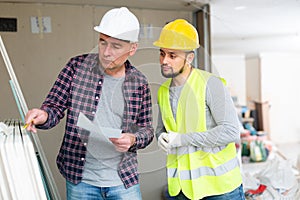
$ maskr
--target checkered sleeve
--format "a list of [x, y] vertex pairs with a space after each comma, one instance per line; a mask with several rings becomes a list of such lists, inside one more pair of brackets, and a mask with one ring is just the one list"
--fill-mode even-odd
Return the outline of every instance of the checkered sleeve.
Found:
[[48, 119], [44, 124], [37, 126], [37, 128], [44, 129], [48, 129], [53, 127], [58, 124], [65, 114], [64, 113], [68, 106], [68, 101], [70, 93], [70, 89], [73, 76], [74, 72], [74, 66], [76, 62], [76, 60], [75, 59], [71, 59], [67, 64], [61, 71], [58, 76], [53, 86], [47, 96], [41, 107], [41, 109], [46, 111], [48, 114]]
[[138, 128], [136, 133], [135, 134], [136, 138], [136, 142], [134, 146], [136, 149], [140, 149], [144, 148], [149, 145], [152, 141], [154, 136], [154, 131], [152, 125], [152, 109], [151, 94], [150, 89], [148, 84], [144, 84], [143, 87], [143, 94], [142, 96], [143, 100], [142, 102], [137, 124], [139, 128]]

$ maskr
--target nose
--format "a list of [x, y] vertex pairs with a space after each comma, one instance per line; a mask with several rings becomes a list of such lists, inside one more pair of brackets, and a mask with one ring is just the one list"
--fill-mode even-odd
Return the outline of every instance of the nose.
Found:
[[160, 60], [161, 62], [161, 64], [166, 65], [164, 64], [168, 64], [168, 57], [166, 56], [161, 56]]
[[103, 53], [105, 57], [107, 57], [111, 55], [111, 49], [110, 45], [106, 45], [104, 48]]

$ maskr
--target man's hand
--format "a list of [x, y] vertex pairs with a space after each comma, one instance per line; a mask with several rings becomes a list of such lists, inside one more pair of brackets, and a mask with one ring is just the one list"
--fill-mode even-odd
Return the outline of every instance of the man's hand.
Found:
[[181, 139], [182, 134], [170, 131], [168, 132], [169, 136], [169, 148], [179, 147], [183, 145], [182, 142], [182, 137]]
[[164, 132], [158, 137], [158, 144], [159, 148], [161, 148], [164, 152], [168, 152], [171, 148], [178, 147], [182, 146], [182, 142], [181, 138], [182, 134], [170, 131], [168, 133]]
[[168, 133], [164, 132], [163, 133], [162, 132], [158, 138], [158, 144], [159, 148], [160, 148], [165, 152], [169, 151], [168, 150], [168, 146], [169, 138]]
[[135, 144], [136, 140], [135, 135], [131, 133], [123, 133], [120, 138], [110, 138], [109, 140], [114, 144], [117, 151], [122, 152], [127, 152], [131, 146]]
[[48, 113], [46, 111], [39, 109], [34, 108], [34, 109], [28, 111], [25, 117], [25, 122], [27, 125], [26, 129], [29, 131], [36, 133], [37, 131], [37, 129], [33, 126], [36, 125], [43, 124], [47, 121], [48, 117]]

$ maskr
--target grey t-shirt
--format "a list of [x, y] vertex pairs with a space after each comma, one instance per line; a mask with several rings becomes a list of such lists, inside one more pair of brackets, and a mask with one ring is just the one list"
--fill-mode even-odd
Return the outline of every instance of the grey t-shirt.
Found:
[[[86, 162], [84, 167], [83, 176], [83, 182], [100, 187], [108, 187], [115, 186], [123, 184], [117, 172], [118, 166], [122, 158], [123, 153], [116, 151], [114, 145], [106, 138], [100, 133], [94, 132], [90, 132], [89, 141], [87, 147]], [[114, 128], [120, 129], [122, 122], [124, 107], [124, 98], [122, 90], [122, 87], [125, 77], [115, 78], [105, 74], [101, 94], [94, 121], [98, 126]]]
[[[224, 146], [232, 142], [238, 142], [240, 137], [239, 126], [240, 128], [236, 110], [228, 90], [227, 89], [220, 80], [220, 79], [212, 75], [207, 82], [206, 93], [206, 127], [207, 131], [203, 132], [197, 132], [185, 134], [183, 139], [191, 145], [199, 147], [209, 147]], [[170, 101], [172, 108], [174, 119], [176, 119], [176, 113], [178, 101], [183, 86], [179, 86], [177, 87], [170, 87]], [[158, 138], [161, 133], [166, 131], [163, 124], [160, 111], [159, 112], [156, 131], [156, 137]]]

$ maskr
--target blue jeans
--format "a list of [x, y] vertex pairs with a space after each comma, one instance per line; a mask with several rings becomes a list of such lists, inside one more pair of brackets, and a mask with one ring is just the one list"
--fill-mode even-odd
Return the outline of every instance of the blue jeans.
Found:
[[[245, 200], [244, 191], [243, 192], [243, 187], [242, 185], [240, 186], [231, 192], [223, 194], [224, 195], [218, 195], [206, 197], [200, 200]], [[188, 198], [184, 196], [185, 195], [181, 192], [180, 191], [179, 195], [175, 196], [176, 197], [172, 197], [166, 198], [169, 200], [188, 200]]]
[[78, 184], [74, 184], [68, 181], [66, 182], [67, 196], [67, 200], [142, 200], [139, 184], [133, 186], [127, 189], [123, 185], [111, 187], [99, 187], [91, 185], [81, 182]]

